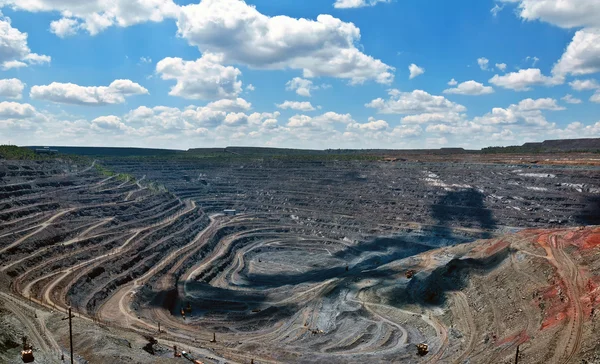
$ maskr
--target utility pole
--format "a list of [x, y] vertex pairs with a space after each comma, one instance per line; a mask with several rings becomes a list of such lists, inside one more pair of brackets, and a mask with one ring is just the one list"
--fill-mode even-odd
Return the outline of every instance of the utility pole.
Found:
[[518, 364], [519, 354], [519, 346], [517, 346], [515, 360], [515, 364]]
[[72, 323], [71, 308], [70, 306], [68, 310], [69, 320], [69, 328], [70, 346], [70, 360], [71, 364], [74, 364], [73, 351], [73, 347], [72, 328]]

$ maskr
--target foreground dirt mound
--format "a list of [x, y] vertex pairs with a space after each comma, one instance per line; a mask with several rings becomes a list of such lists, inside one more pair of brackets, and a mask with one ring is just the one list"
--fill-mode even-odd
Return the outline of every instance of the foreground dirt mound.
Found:
[[[435, 358], [445, 362], [461, 362], [467, 359], [472, 363], [508, 363], [513, 360], [518, 346], [520, 363], [571, 363], [596, 363], [600, 358], [600, 343], [597, 338], [600, 332], [598, 308], [600, 300], [600, 227], [558, 230], [526, 230], [514, 235], [428, 252], [422, 270], [399, 295], [404, 299], [394, 303], [419, 305], [431, 311], [443, 324], [440, 332], [441, 344], [432, 351]], [[395, 293], [389, 303], [398, 298]]]

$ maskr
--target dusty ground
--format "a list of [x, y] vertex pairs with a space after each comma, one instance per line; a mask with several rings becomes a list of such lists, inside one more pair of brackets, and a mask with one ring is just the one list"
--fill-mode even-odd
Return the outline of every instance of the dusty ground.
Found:
[[[578, 226], [598, 223], [600, 175], [593, 163], [567, 164], [560, 159], [520, 162], [497, 156], [492, 160], [466, 160], [464, 156], [455, 160], [357, 161], [237, 160], [231, 163], [198, 160], [154, 161], [111, 160], [103, 163], [120, 172], [133, 174], [137, 179], [102, 176], [94, 166], [74, 166], [66, 162], [0, 162], [0, 329], [0, 360], [18, 360], [18, 344], [23, 333], [33, 341], [38, 362], [55, 362], [68, 345], [65, 308], [75, 308], [75, 352], [80, 363], [186, 361], [173, 358], [173, 344], [206, 363], [265, 363], [300, 363], [431, 362], [510, 363], [519, 344], [523, 363], [599, 361], [596, 320], [600, 232], [592, 227], [581, 230]], [[423, 357], [416, 355], [415, 343], [427, 343], [431, 352]], [[238, 216], [222, 216], [223, 208], [237, 208]], [[418, 273], [410, 280], [405, 275], [410, 268]], [[146, 345], [154, 337], [159, 344]]]

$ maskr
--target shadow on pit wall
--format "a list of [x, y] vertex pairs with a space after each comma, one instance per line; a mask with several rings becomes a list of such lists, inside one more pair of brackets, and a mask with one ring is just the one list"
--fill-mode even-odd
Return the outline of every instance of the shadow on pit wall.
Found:
[[475, 189], [465, 189], [467, 190], [449, 191], [438, 199], [435, 204], [431, 205], [431, 216], [436, 222], [435, 231], [442, 236], [453, 236], [452, 227], [474, 228], [483, 230], [481, 237], [486, 238], [492, 237], [492, 233], [497, 227], [497, 223], [493, 216], [492, 211], [486, 207], [484, 201], [485, 195]]
[[[356, 246], [348, 247], [332, 255], [343, 263], [336, 266], [315, 268], [306, 272], [290, 274], [255, 274], [244, 277], [246, 283], [240, 287], [256, 289], [252, 293], [236, 290], [213, 287], [206, 283], [196, 282], [188, 283], [189, 287], [200, 299], [194, 299], [193, 306], [204, 312], [245, 312], [265, 302], [266, 297], [260, 289], [270, 289], [284, 286], [323, 282], [332, 278], [341, 278], [339, 285], [365, 279], [389, 277], [399, 272], [386, 269], [377, 269], [387, 263], [417, 255], [426, 251], [450, 244], [468, 243], [471, 239], [453, 233], [453, 228], [458, 227], [478, 229], [482, 230], [481, 238], [488, 238], [496, 227], [496, 222], [490, 210], [485, 207], [483, 194], [473, 189], [457, 191], [447, 191], [431, 208], [431, 216], [436, 222], [432, 235], [377, 238]], [[414, 302], [437, 304], [445, 302], [445, 291], [461, 289], [466, 283], [466, 273], [473, 269], [493, 269], [497, 257], [492, 257], [490, 261], [479, 261], [471, 259], [455, 260], [435, 270], [423, 280], [415, 277], [408, 286], [392, 290], [389, 300], [398, 304]], [[168, 292], [161, 292], [151, 303], [167, 308], [176, 315], [185, 303], [178, 298], [176, 289]], [[286, 315], [294, 312], [293, 307], [269, 308], [271, 315]], [[346, 271], [346, 262], [359, 261]]]
[[576, 222], [581, 225], [600, 225], [600, 197], [595, 196], [586, 198], [583, 202], [585, 205], [584, 209], [577, 215], [574, 217]]

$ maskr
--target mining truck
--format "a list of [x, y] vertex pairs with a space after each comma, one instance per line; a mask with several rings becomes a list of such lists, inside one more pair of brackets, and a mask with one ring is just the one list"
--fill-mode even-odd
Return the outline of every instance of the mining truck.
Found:
[[418, 352], [419, 355], [422, 356], [426, 355], [428, 352], [428, 345], [424, 343], [421, 343], [416, 345]]
[[26, 363], [30, 363], [34, 362], [33, 349], [31, 345], [27, 343], [27, 337], [23, 335], [22, 340], [23, 344], [23, 348], [21, 352], [21, 357], [23, 362]]

